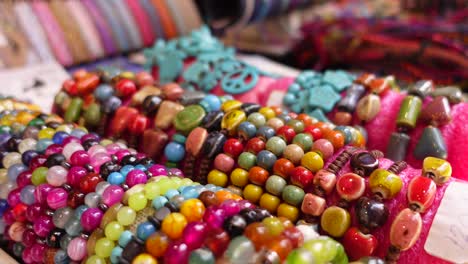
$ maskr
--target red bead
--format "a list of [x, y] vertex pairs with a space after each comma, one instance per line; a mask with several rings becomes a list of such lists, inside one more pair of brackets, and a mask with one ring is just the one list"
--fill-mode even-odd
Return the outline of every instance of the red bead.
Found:
[[258, 137], [254, 137], [247, 142], [246, 147], [246, 151], [249, 152], [256, 154], [265, 149], [265, 142], [259, 138]]
[[94, 191], [97, 184], [102, 181], [102, 179], [99, 174], [95, 173], [91, 173], [80, 179], [80, 190], [84, 193], [86, 194]]
[[323, 137], [322, 132], [317, 126], [311, 125], [310, 126], [306, 126], [304, 130], [304, 133], [307, 133], [311, 135], [314, 141], [322, 138]]
[[288, 143], [292, 142], [293, 138], [297, 135], [296, 134], [293, 128], [285, 125], [285, 126], [280, 127], [276, 132], [277, 136], [281, 137], [282, 138]]
[[12, 212], [14, 217], [18, 222], [22, 222], [26, 221], [26, 211], [28, 207], [28, 206], [22, 203], [18, 203], [18, 204], [14, 206]]
[[436, 191], [436, 185], [433, 180], [429, 178], [421, 176], [419, 176], [412, 179], [409, 184], [407, 194], [408, 200], [410, 205], [415, 205], [419, 208], [419, 212], [424, 213], [432, 204], [434, 200]]
[[111, 126], [111, 132], [115, 135], [117, 135], [124, 132], [124, 131], [128, 126], [135, 119], [138, 114], [138, 110], [134, 108], [128, 107], [121, 107], [119, 108], [118, 108], [113, 119]]
[[77, 95], [78, 93], [77, 86], [75, 81], [71, 79], [64, 81], [63, 85], [62, 85], [64, 90], [69, 94], [72, 95]]
[[138, 135], [142, 133], [149, 127], [150, 121], [146, 116], [142, 115], [137, 115], [139, 116], [136, 116], [132, 123], [128, 127], [130, 132], [134, 135]]
[[269, 172], [266, 170], [258, 166], [254, 166], [249, 170], [249, 174], [248, 176], [249, 180], [253, 183], [261, 186], [265, 185], [266, 182], [269, 176]]
[[297, 113], [291, 112], [287, 114], [289, 115], [288, 116], [292, 118], [292, 119], [296, 119], [298, 115]]
[[31, 161], [29, 165], [30, 166], [30, 170], [33, 171], [37, 168], [43, 166], [47, 159], [45, 155], [39, 155], [35, 157], [34, 157]]
[[205, 246], [209, 248], [213, 253], [216, 257], [218, 257], [222, 255], [227, 248], [229, 244], [230, 240], [228, 233], [221, 229], [216, 229], [210, 232], [211, 234], [206, 238], [205, 242]]
[[225, 143], [223, 147], [224, 152], [234, 158], [237, 158], [243, 151], [244, 147], [242, 143], [237, 139], [228, 139]]
[[124, 97], [131, 95], [136, 92], [137, 88], [134, 82], [130, 80], [126, 79], [122, 79], [116, 83], [116, 90]]
[[71, 191], [68, 197], [67, 204], [70, 207], [74, 209], [78, 207], [79, 206], [84, 204], [85, 194], [75, 190], [74, 190], [72, 191]]
[[351, 228], [347, 230], [343, 237], [342, 241], [341, 241], [350, 260], [354, 261], [364, 257], [371, 256], [377, 247], [378, 242], [376, 238], [371, 234], [365, 234], [361, 232], [355, 227], [351, 227]]
[[32, 175], [31, 171], [25, 171], [21, 173], [20, 173], [17, 178], [16, 181], [19, 188], [21, 188], [32, 183], [31, 182]]
[[153, 85], [154, 83], [154, 79], [151, 75], [150, 73], [144, 71], [136, 74], [136, 80], [139, 86]]
[[291, 170], [290, 174], [291, 182], [294, 184], [303, 188], [305, 188], [311, 184], [313, 180], [314, 176], [312, 172], [304, 167], [303, 166], [299, 166]]
[[284, 178], [288, 178], [290, 175], [290, 174], [295, 167], [293, 163], [287, 159], [283, 158], [279, 158], [275, 163], [273, 167], [273, 170], [274, 174], [280, 176]]
[[365, 182], [364, 178], [356, 174], [352, 173], [346, 173], [339, 178], [336, 183], [336, 189], [341, 198], [348, 201], [356, 200], [362, 196], [365, 190]]

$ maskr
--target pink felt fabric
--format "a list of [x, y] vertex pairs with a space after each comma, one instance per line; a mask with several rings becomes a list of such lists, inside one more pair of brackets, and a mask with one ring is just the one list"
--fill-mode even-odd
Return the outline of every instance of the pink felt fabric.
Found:
[[[430, 255], [424, 250], [424, 245], [431, 225], [446, 189], [449, 183], [444, 184], [446, 185], [437, 188], [437, 192], [435, 200], [431, 208], [426, 213], [422, 214], [423, 224], [421, 235], [419, 239], [414, 246], [407, 251], [401, 253], [398, 263], [406, 264], [419, 263], [423, 263], [427, 264], [434, 263], [451, 263]], [[412, 178], [421, 174], [421, 170], [409, 167], [399, 174], [403, 181], [404, 185], [399, 194], [393, 199], [386, 201], [386, 205], [388, 206], [390, 213], [388, 220], [384, 226], [372, 233], [377, 239], [379, 243], [375, 255], [384, 258], [390, 244], [389, 239], [389, 233], [391, 225], [396, 215], [402, 210], [408, 206], [406, 195], [409, 182]], [[336, 204], [339, 198], [335, 191], [327, 199], [328, 206]], [[379, 159], [381, 169], [390, 167], [393, 163], [391, 160], [386, 159]], [[357, 222], [354, 213], [354, 202], [351, 206], [352, 225], [357, 227]], [[337, 177], [351, 171], [349, 161]], [[371, 193], [369, 189], [366, 189], [366, 196], [370, 197]], [[328, 160], [333, 161], [334, 157]], [[368, 178], [366, 178], [366, 182], [368, 182]]]

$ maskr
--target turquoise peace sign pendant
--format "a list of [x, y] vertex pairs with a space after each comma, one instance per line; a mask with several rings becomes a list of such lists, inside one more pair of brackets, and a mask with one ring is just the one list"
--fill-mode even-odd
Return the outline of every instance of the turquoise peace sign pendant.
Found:
[[240, 94], [248, 91], [252, 89], [257, 83], [259, 79], [258, 71], [254, 68], [248, 66], [241, 69], [236, 70], [225, 75], [222, 79], [221, 84], [221, 88], [228, 93], [233, 94]]

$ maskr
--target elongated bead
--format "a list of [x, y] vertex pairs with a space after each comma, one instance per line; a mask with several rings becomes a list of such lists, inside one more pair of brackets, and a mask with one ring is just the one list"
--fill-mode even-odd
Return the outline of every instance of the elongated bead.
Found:
[[400, 106], [400, 110], [397, 119], [396, 124], [397, 122], [397, 126], [402, 127], [413, 129], [415, 126], [421, 110], [422, 102], [421, 98], [420, 98], [416, 96], [408, 95], [403, 100]]
[[424, 213], [432, 204], [434, 200], [436, 191], [436, 184], [430, 178], [419, 176], [412, 179], [409, 184], [408, 188], [407, 197], [410, 205], [418, 208], [418, 212]]
[[393, 246], [403, 251], [408, 249], [412, 247], [420, 236], [422, 225], [422, 220], [420, 214], [417, 212], [415, 212], [408, 208], [406, 208], [399, 213], [394, 220], [391, 226], [390, 233], [390, 241]]

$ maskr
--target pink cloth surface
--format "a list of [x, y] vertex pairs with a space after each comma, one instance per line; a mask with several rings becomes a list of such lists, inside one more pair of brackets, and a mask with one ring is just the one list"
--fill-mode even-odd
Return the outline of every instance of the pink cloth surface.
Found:
[[[408, 250], [401, 253], [398, 263], [406, 264], [419, 263], [431, 264], [432, 263], [451, 263], [430, 255], [424, 249], [424, 245], [426, 241], [431, 225], [444, 194], [447, 187], [454, 179], [442, 186], [438, 186], [436, 196], [433, 205], [428, 209], [426, 213], [422, 214], [423, 225], [420, 237], [414, 246]], [[408, 203], [406, 197], [408, 184], [412, 178], [421, 175], [421, 170], [409, 166], [399, 174], [403, 181], [404, 185], [400, 192], [392, 199], [385, 201], [390, 213], [386, 224], [372, 233], [376, 238], [378, 242], [378, 246], [376, 250], [375, 255], [384, 259], [388, 248], [390, 246], [389, 235], [391, 225], [396, 215], [402, 210], [408, 207]], [[328, 206], [335, 205], [339, 198], [336, 192], [326, 197]], [[383, 158], [379, 160], [379, 168], [389, 168], [393, 163], [393, 161]], [[352, 226], [358, 226], [354, 211], [354, 202], [350, 207], [350, 212], [352, 219]], [[348, 172], [351, 172], [351, 168], [348, 162], [339, 173], [338, 178]], [[371, 197], [372, 194], [369, 188], [366, 188], [365, 196]], [[329, 162], [335, 159], [330, 157]], [[365, 182], [368, 183], [368, 177]]]
[[[468, 159], [468, 103], [460, 103], [451, 107], [453, 119], [449, 124], [439, 127], [446, 142], [448, 154], [447, 160], [451, 163], [453, 170], [453, 177], [465, 180], [468, 180], [468, 175], [463, 174], [467, 166], [465, 161]], [[365, 125], [368, 135], [367, 147], [370, 149], [379, 149], [385, 153], [390, 136], [392, 132], [396, 131], [396, 125], [395, 121], [400, 107], [401, 102], [406, 94], [393, 91], [389, 91], [381, 97], [381, 110], [376, 117]], [[409, 133], [411, 139], [405, 160], [413, 167], [418, 168], [422, 168], [422, 160], [418, 160], [414, 158], [413, 153], [415, 147], [423, 131], [427, 124], [423, 122], [418, 122], [417, 127]], [[430, 101], [426, 100], [425, 105]]]

